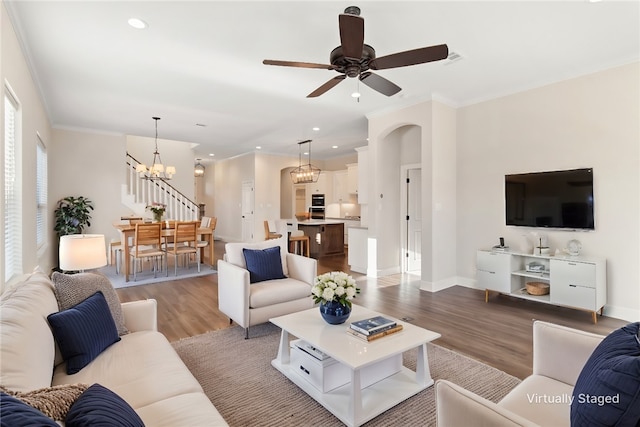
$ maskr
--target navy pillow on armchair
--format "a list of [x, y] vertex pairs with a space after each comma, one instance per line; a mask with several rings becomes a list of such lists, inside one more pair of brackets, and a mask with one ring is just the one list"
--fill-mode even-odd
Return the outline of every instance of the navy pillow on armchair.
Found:
[[247, 268], [250, 274], [250, 283], [254, 283], [263, 281], [286, 278], [283, 272], [280, 251], [280, 246], [276, 246], [268, 248], [255, 250], [243, 248], [243, 252]]
[[581, 371], [573, 391], [573, 401], [571, 405], [571, 427], [577, 427], [587, 426], [592, 427], [606, 426], [629, 427], [640, 427], [640, 321], [628, 325], [611, 333], [596, 348]]

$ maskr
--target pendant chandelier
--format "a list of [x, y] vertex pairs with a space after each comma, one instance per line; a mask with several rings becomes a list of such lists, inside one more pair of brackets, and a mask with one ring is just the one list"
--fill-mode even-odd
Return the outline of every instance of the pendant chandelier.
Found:
[[203, 166], [201, 163], [201, 159], [196, 159], [197, 162], [194, 168], [194, 176], [196, 177], [200, 177], [204, 176], [205, 170], [204, 164]]
[[[301, 184], [308, 183], [317, 182], [320, 174], [321, 170], [311, 164], [311, 140], [305, 140], [307, 141], [298, 142], [299, 148], [299, 166], [291, 171], [290, 173], [293, 184]], [[308, 163], [303, 166], [301, 158], [302, 152], [302, 144], [309, 144], [308, 157]]]
[[136, 172], [138, 172], [141, 178], [151, 180], [164, 180], [162, 181], [170, 180], [176, 172], [175, 166], [165, 166], [162, 162], [158, 148], [157, 139], [158, 141], [158, 123], [159, 117], [152, 117], [155, 122], [155, 149], [152, 162], [150, 167], [148, 167], [144, 164], [141, 163], [136, 166]]

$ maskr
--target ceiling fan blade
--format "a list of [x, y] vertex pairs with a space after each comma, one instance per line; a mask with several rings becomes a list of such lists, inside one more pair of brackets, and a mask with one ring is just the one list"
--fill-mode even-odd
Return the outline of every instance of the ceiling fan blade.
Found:
[[334, 65], [303, 62], [302, 62], [271, 60], [266, 59], [262, 61], [264, 65], [270, 65], [283, 66], [304, 68], [323, 69], [331, 70], [335, 68], [332, 66]]
[[317, 97], [323, 94], [329, 90], [334, 87], [347, 77], [344, 75], [339, 75], [328, 81], [324, 84], [308, 95], [307, 94], [307, 98]]
[[391, 96], [401, 91], [401, 88], [385, 78], [373, 73], [369, 72], [365, 72], [360, 75], [360, 80], [368, 86], [373, 89], [387, 96]]
[[348, 14], [339, 14], [339, 25], [342, 50], [344, 57], [358, 61], [362, 58], [364, 42], [364, 19], [359, 16]]
[[445, 59], [448, 55], [448, 46], [445, 44], [427, 47], [401, 52], [385, 56], [374, 59], [370, 64], [370, 68], [376, 70], [388, 69], [420, 64]]

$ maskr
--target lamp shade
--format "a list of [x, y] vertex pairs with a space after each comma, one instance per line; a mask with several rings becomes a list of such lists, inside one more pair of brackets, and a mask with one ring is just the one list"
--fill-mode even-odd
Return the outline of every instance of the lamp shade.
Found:
[[65, 271], [79, 271], [101, 267], [107, 265], [105, 239], [104, 235], [90, 234], [75, 234], [62, 236], [60, 239], [59, 254], [60, 268]]

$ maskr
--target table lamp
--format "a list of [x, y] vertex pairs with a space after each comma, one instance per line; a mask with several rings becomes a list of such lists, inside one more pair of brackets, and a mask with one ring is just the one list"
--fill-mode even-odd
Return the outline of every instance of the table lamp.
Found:
[[82, 271], [101, 267], [107, 265], [106, 256], [106, 252], [105, 239], [104, 235], [90, 234], [76, 234], [61, 236], [60, 240], [59, 251], [60, 268], [64, 271]]

